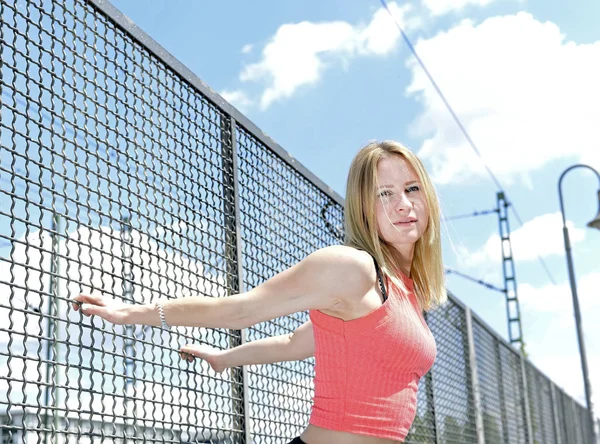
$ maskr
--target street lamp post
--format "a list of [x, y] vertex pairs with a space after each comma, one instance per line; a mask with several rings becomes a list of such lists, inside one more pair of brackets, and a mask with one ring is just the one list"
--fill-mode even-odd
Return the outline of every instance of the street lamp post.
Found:
[[[591, 429], [592, 437], [595, 443], [595, 420], [591, 395], [591, 386], [589, 378], [586, 354], [581, 323], [581, 317], [575, 277], [569, 235], [565, 216], [562, 192], [562, 181], [565, 175], [571, 170], [580, 167], [588, 168], [594, 172], [600, 181], [600, 174], [593, 168], [587, 165], [581, 164], [577, 164], [568, 168], [561, 174], [558, 184], [559, 198], [563, 224], [563, 232], [566, 254], [574, 311], [575, 320], [580, 354], [586, 400], [591, 423]], [[589, 227], [600, 229], [600, 188], [598, 191], [599, 209], [598, 213], [594, 219], [586, 225]]]

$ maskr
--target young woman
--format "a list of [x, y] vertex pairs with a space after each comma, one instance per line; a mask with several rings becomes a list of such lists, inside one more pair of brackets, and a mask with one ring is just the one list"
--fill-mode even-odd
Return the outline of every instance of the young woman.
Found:
[[145, 305], [131, 305], [98, 296], [78, 295], [73, 309], [80, 308], [85, 315], [96, 315], [116, 324], [174, 325], [242, 329], [264, 321], [301, 311], [309, 310], [310, 322], [304, 324], [289, 338], [277, 337], [251, 343], [221, 354], [204, 347], [188, 346], [182, 348], [182, 354], [203, 356], [217, 369], [227, 366], [306, 358], [315, 354], [314, 400], [309, 426], [292, 443], [323, 444], [389, 444], [404, 441], [415, 416], [419, 380], [433, 365], [436, 353], [435, 341], [422, 314], [446, 300], [441, 250], [439, 205], [432, 183], [420, 160], [406, 148], [394, 141], [372, 142], [360, 150], [352, 162], [348, 178], [345, 205], [346, 242], [344, 246], [331, 246], [316, 251], [297, 264], [245, 293], [225, 298], [199, 296], [165, 300]]

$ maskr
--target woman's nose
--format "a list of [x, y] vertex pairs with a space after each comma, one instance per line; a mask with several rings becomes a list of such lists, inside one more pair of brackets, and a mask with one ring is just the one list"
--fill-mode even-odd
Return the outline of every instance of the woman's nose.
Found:
[[396, 207], [396, 211], [402, 211], [400, 210], [410, 209], [412, 205], [412, 203], [408, 198], [408, 196], [404, 193], [398, 194], [398, 198], [395, 207]]

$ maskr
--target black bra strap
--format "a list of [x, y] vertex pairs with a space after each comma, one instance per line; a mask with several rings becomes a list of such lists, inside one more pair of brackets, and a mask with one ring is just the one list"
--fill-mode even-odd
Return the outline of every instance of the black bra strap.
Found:
[[381, 290], [383, 297], [384, 302], [386, 301], [388, 297], [386, 289], [384, 283], [382, 274], [377, 262], [375, 258], [373, 258], [378, 279]]

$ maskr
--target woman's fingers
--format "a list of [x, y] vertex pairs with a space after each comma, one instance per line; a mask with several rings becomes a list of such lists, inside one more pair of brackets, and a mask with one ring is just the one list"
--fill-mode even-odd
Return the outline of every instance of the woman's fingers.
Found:
[[201, 357], [201, 351], [198, 346], [189, 344], [186, 345], [181, 347], [180, 351], [185, 354], [193, 356], [197, 356]]
[[181, 359], [186, 360], [189, 362], [193, 362], [194, 358], [194, 356], [187, 353], [181, 352], [179, 354]]
[[100, 316], [101, 317], [106, 317], [106, 308], [101, 306], [91, 304], [87, 303], [83, 303], [80, 308], [82, 312], [85, 316], [96, 315]]
[[106, 301], [102, 296], [83, 294], [79, 294], [78, 296], [74, 297], [72, 301], [73, 309], [76, 311], [83, 307], [81, 306], [85, 304], [99, 306], [106, 306]]
[[98, 316], [111, 323], [122, 325], [127, 323], [127, 311], [128, 305], [105, 297], [80, 294], [71, 300], [71, 302], [75, 311], [79, 311], [86, 316]]
[[183, 359], [189, 362], [193, 362], [194, 358], [194, 354], [190, 353], [190, 348], [194, 346], [187, 345], [180, 348], [180, 355], [181, 359]]
[[212, 368], [212, 369], [218, 373], [222, 372], [225, 368], [222, 363], [219, 357], [219, 350], [204, 344], [196, 345], [188, 344], [180, 348], [180, 355], [182, 359], [186, 359], [190, 362], [192, 362], [196, 356], [206, 361]]

